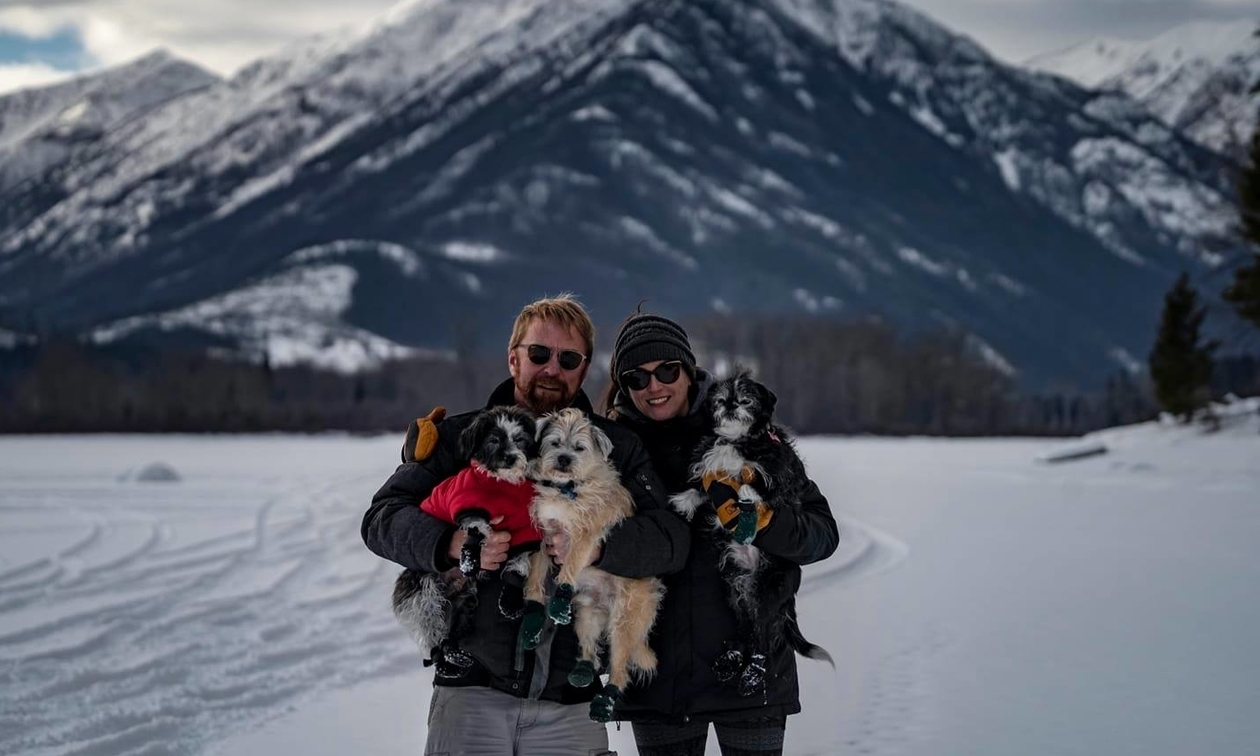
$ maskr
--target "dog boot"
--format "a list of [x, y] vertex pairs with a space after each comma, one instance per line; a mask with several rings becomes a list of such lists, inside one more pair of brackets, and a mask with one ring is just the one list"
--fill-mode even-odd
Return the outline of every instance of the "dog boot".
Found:
[[466, 674], [473, 663], [472, 657], [462, 650], [452, 641], [448, 639], [438, 647], [433, 650], [432, 659], [435, 675], [438, 679], [449, 680], [459, 679]]
[[544, 607], [540, 602], [532, 601], [525, 601], [520, 632], [520, 640], [523, 650], [533, 650], [538, 646], [545, 621]]
[[505, 575], [498, 601], [498, 608], [501, 615], [509, 619], [516, 619], [522, 616], [525, 606], [524, 592], [522, 586], [509, 580], [509, 576]]
[[744, 654], [741, 648], [733, 642], [727, 641], [724, 645], [723, 651], [712, 664], [712, 670], [716, 679], [723, 683], [730, 683], [734, 681], [744, 666]]
[[570, 685], [576, 688], [582, 688], [588, 686], [594, 681], [595, 675], [595, 668], [591, 661], [584, 660], [579, 660], [567, 678]]
[[467, 531], [467, 537], [460, 551], [459, 571], [468, 577], [475, 574], [479, 571], [482, 545], [485, 539], [484, 535], [479, 531], [471, 529]]
[[590, 705], [590, 718], [597, 722], [606, 723], [612, 720], [616, 703], [622, 698], [622, 691], [616, 686], [610, 683], [604, 686], [601, 692], [595, 696]]
[[749, 697], [764, 692], [766, 684], [766, 658], [764, 654], [755, 652], [750, 655], [749, 662], [740, 673], [736, 689], [741, 697]]
[[451, 639], [446, 639], [441, 644], [440, 649], [443, 663], [447, 665], [456, 667], [465, 670], [471, 667], [474, 663], [473, 657], [465, 651], [461, 649], [455, 641]]
[[732, 535], [734, 542], [741, 545], [751, 544], [757, 533], [757, 521], [756, 502], [740, 500], [739, 505], [740, 512], [737, 517], [737, 523]]
[[567, 625], [572, 622], [572, 601], [574, 594], [574, 586], [562, 583], [556, 586], [555, 591], [549, 603], [547, 611], [549, 617], [558, 624]]

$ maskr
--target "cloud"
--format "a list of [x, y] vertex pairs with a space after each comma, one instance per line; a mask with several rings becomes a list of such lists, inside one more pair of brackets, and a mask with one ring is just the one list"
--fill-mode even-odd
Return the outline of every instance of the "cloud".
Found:
[[0, 94], [5, 94], [17, 90], [30, 87], [47, 85], [71, 77], [74, 72], [59, 70], [43, 63], [0, 64]]
[[1014, 62], [1099, 37], [1139, 40], [1149, 39], [1170, 28], [1191, 21], [1232, 21], [1242, 19], [1260, 19], [1255, 0], [901, 0], [943, 23], [954, 31], [966, 34], [1001, 58]]
[[38, 0], [0, 0], [0, 28], [32, 37], [47, 36], [68, 28], [75, 30], [92, 57], [107, 66], [129, 60], [160, 47], [224, 75], [257, 58], [276, 52], [287, 43], [312, 34], [332, 31], [340, 27], [363, 24], [393, 5], [395, 0], [306, 0], [298, 5], [290, 0]]
[[[0, 0], [0, 28], [32, 37], [47, 37], [70, 28], [82, 41], [90, 58], [106, 66], [129, 60], [161, 47], [225, 76], [256, 58], [277, 52], [284, 45], [305, 36], [368, 22], [394, 4], [393, 0], [183, 0]], [[1176, 24], [1192, 20], [1229, 20], [1256, 16], [1255, 0], [902, 0], [957, 31], [968, 35], [1003, 59], [1014, 61], [1097, 37], [1148, 38]]]

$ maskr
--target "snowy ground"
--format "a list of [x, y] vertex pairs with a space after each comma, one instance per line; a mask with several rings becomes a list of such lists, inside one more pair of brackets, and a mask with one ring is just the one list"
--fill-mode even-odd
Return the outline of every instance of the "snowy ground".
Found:
[[[810, 439], [800, 445], [846, 533], [839, 555], [808, 570], [800, 606], [806, 636], [830, 649], [839, 668], [803, 663], [804, 713], [789, 720], [787, 754], [1255, 754], [1260, 731], [1260, 420], [1253, 414], [1229, 419], [1221, 433], [1148, 425], [1099, 434], [1110, 453], [1054, 466], [1036, 461], [1061, 441]], [[71, 755], [422, 753], [430, 677], [387, 608], [395, 568], [365, 552], [357, 532], [369, 496], [393, 469], [400, 438], [290, 437], [0, 437], [0, 754]], [[158, 460], [180, 473], [179, 482], [137, 483], [136, 471]], [[627, 728], [611, 733], [622, 755], [635, 751]]]

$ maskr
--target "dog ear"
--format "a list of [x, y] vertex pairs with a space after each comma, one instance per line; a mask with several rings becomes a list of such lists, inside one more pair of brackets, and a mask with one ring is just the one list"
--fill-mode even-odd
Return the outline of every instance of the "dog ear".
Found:
[[613, 445], [611, 440], [605, 432], [592, 423], [590, 427], [591, 438], [605, 460], [609, 459], [613, 450]]
[[486, 411], [477, 416], [471, 424], [460, 434], [458, 446], [459, 456], [464, 460], [471, 460], [478, 450], [486, 432], [491, 426], [493, 422], [491, 415]]
[[554, 417], [550, 413], [538, 419], [534, 436], [537, 445], [541, 445], [542, 440], [545, 435], [552, 424]]
[[773, 415], [775, 407], [777, 403], [777, 396], [765, 384], [758, 382], [752, 382], [760, 394], [759, 399], [764, 415], [769, 418]]
[[538, 442], [538, 435], [537, 424], [533, 416], [526, 413], [522, 413], [517, 417], [523, 431], [526, 435], [527, 441], [522, 451], [529, 457], [535, 456], [537, 452]]

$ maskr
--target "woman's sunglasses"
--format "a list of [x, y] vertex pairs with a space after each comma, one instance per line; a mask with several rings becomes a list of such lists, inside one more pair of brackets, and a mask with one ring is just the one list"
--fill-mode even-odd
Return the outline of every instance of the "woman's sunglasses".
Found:
[[[588, 357], [574, 350], [559, 350], [557, 358], [557, 362], [562, 369], [569, 371], [577, 369]], [[551, 360], [554, 350], [550, 347], [538, 344], [526, 345], [528, 359], [535, 365], [541, 366], [546, 364]]]
[[647, 388], [653, 375], [659, 383], [665, 385], [672, 384], [678, 380], [683, 366], [681, 361], [669, 361], [660, 364], [650, 371], [642, 368], [633, 368], [622, 373], [620, 377], [620, 384], [627, 389], [637, 391]]

